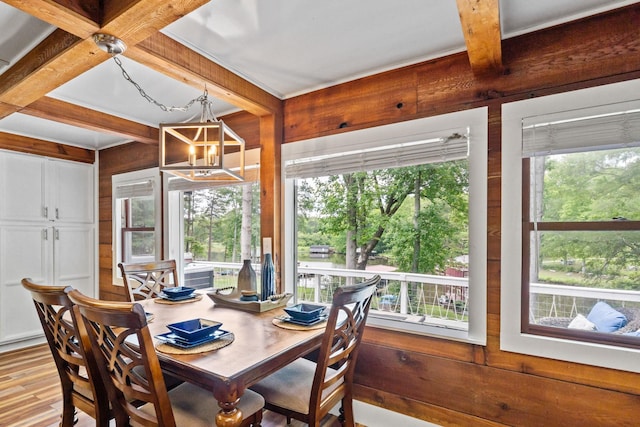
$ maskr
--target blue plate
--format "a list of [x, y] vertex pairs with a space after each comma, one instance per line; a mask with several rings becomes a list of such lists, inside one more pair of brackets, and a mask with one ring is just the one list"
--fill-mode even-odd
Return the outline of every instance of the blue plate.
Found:
[[312, 321], [317, 320], [322, 313], [327, 307], [323, 305], [312, 304], [306, 303], [301, 303], [288, 307], [283, 307], [284, 311], [292, 318], [299, 321], [305, 321], [309, 322]]
[[302, 326], [312, 326], [319, 323], [327, 320], [328, 315], [322, 315], [314, 319], [308, 320], [299, 320], [287, 315], [284, 315], [278, 318], [285, 322], [294, 324]]
[[185, 300], [192, 299], [196, 298], [197, 295], [192, 293], [192, 294], [175, 297], [167, 294], [163, 292], [162, 292], [158, 294], [158, 297], [169, 301], [180, 301]]
[[185, 349], [189, 349], [194, 347], [212, 342], [227, 336], [231, 332], [224, 330], [219, 329], [210, 335], [199, 340], [193, 341], [188, 341], [183, 339], [177, 335], [176, 336], [173, 332], [169, 332], [162, 334], [154, 336], [157, 339], [173, 346]]
[[172, 298], [178, 298], [190, 295], [195, 291], [195, 288], [180, 286], [176, 287], [166, 287], [163, 289], [163, 293], [169, 297]]
[[223, 325], [219, 321], [197, 318], [188, 320], [169, 324], [166, 327], [175, 334], [179, 336], [184, 340], [189, 342], [193, 342], [209, 336]]

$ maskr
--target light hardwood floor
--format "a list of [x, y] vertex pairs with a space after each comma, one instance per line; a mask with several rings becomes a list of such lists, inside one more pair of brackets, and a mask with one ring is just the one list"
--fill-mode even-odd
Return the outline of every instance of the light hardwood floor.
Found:
[[[24, 349], [0, 354], [0, 427], [54, 427], [58, 426], [62, 406], [60, 385], [56, 368], [48, 347], [44, 344]], [[282, 416], [265, 410], [262, 427], [275, 427], [286, 426], [286, 419]], [[94, 420], [87, 415], [79, 412], [78, 422], [75, 427], [90, 427], [95, 426]], [[332, 427], [341, 425], [334, 416], [329, 416], [321, 427]], [[304, 426], [305, 424], [293, 420], [291, 426], [296, 427]]]

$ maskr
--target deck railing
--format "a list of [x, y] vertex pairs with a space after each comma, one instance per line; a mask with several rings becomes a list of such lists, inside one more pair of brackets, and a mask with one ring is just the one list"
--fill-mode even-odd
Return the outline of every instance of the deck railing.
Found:
[[[298, 276], [296, 295], [298, 301], [330, 303], [335, 289], [340, 286], [368, 279], [378, 273], [381, 277], [381, 283], [372, 303], [372, 315], [392, 315], [409, 322], [440, 323], [445, 322], [450, 326], [466, 329], [468, 320], [469, 284], [467, 278], [396, 272], [387, 272], [341, 269], [322, 267], [299, 266], [297, 270]], [[543, 317], [574, 317], [578, 313], [586, 315], [597, 301], [606, 301], [616, 306], [640, 307], [640, 292], [629, 290], [617, 290], [534, 283], [531, 287], [530, 321], [536, 323]], [[216, 287], [236, 286], [238, 272], [242, 265], [238, 263], [219, 263], [198, 261], [198, 270], [211, 268], [214, 272]], [[256, 272], [260, 274], [259, 265], [254, 265]]]

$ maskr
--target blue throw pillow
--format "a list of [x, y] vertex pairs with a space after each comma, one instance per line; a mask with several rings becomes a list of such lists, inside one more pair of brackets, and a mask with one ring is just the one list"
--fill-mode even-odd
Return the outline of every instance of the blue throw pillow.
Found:
[[627, 324], [627, 319], [624, 315], [613, 308], [605, 302], [598, 302], [592, 309], [590, 313], [588, 314], [587, 319], [596, 325], [597, 331], [602, 332], [614, 332]]

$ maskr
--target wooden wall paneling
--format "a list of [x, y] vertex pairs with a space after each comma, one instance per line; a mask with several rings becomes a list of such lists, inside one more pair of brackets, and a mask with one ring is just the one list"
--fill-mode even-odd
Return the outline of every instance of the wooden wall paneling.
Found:
[[366, 327], [363, 339], [369, 344], [389, 347], [398, 349], [398, 353], [405, 352], [415, 352], [434, 356], [450, 358], [461, 361], [470, 362], [474, 361], [473, 349], [469, 344], [445, 339], [426, 336], [373, 327]]
[[243, 111], [230, 114], [220, 117], [225, 123], [228, 126], [241, 137], [245, 140], [245, 149], [248, 150], [258, 148], [260, 147], [260, 120], [258, 116]]
[[284, 135], [285, 143], [341, 132], [382, 125], [414, 118], [416, 113], [416, 76], [413, 66], [364, 78], [285, 100], [285, 116]]
[[[503, 61], [506, 68], [503, 74], [498, 76], [475, 76], [472, 72], [465, 52], [346, 83], [289, 99], [285, 101], [285, 143], [362, 128], [457, 111], [486, 105], [498, 98], [511, 101], [604, 83], [605, 81], [594, 83], [598, 79], [620, 80], [637, 77], [640, 63], [640, 7], [634, 5], [621, 10], [574, 23], [508, 39], [503, 41]], [[401, 102], [406, 106], [399, 110], [390, 108]], [[416, 103], [413, 111], [412, 100]]]
[[636, 421], [637, 395], [588, 386], [439, 357], [415, 353], [402, 353], [395, 349], [363, 343], [357, 366], [357, 384], [458, 412], [509, 425], [532, 426], [546, 426], [590, 425], [605, 426], [633, 425]]
[[0, 149], [4, 149], [26, 153], [40, 155], [55, 158], [86, 163], [95, 163], [95, 151], [74, 146], [27, 137], [10, 133], [0, 132]]
[[382, 390], [364, 386], [360, 384], [354, 384], [354, 395], [361, 401], [386, 408], [393, 408], [393, 411], [430, 422], [439, 425], [451, 427], [504, 427], [505, 424], [483, 419], [479, 417], [454, 411], [444, 407], [430, 404], [420, 400], [412, 399]]

